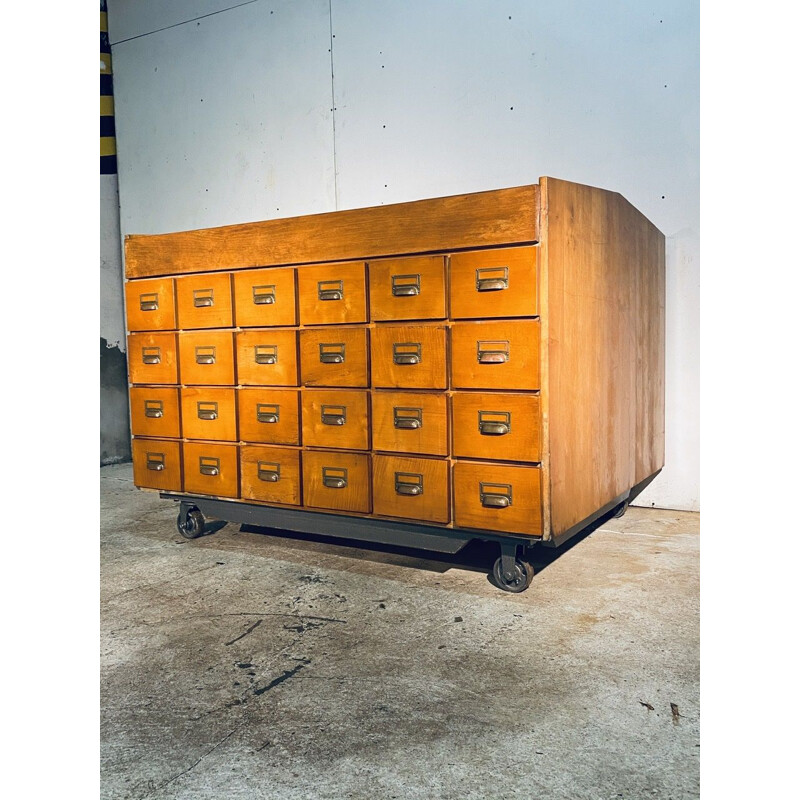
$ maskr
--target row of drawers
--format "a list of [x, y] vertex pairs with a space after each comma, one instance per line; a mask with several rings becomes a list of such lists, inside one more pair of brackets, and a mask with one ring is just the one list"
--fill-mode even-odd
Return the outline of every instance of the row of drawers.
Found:
[[479, 463], [419, 457], [286, 448], [261, 445], [216, 444], [149, 439], [133, 439], [134, 481], [140, 487], [312, 508], [368, 514], [446, 524], [452, 521], [459, 527], [486, 529], [537, 535], [541, 533], [541, 470], [537, 467]]
[[438, 389], [453, 388], [478, 389], [496, 387], [511, 390], [539, 390], [539, 320], [517, 320], [499, 322], [458, 322], [449, 327], [440, 324], [384, 325], [370, 329], [359, 327], [296, 329], [222, 330], [179, 332], [131, 333], [128, 338], [129, 374], [131, 384], [238, 385], [368, 387]]
[[537, 316], [537, 247], [518, 247], [453, 254], [449, 256], [428, 256], [290, 267], [280, 267], [129, 281], [126, 285], [126, 308], [129, 331], [211, 328], [342, 324], [415, 319], [458, 319]]
[[382, 451], [495, 460], [540, 462], [541, 452], [539, 395], [531, 394], [456, 392], [452, 394], [330, 389], [303, 389], [187, 387], [182, 388], [134, 387], [130, 390], [132, 431], [135, 436], [190, 439]]

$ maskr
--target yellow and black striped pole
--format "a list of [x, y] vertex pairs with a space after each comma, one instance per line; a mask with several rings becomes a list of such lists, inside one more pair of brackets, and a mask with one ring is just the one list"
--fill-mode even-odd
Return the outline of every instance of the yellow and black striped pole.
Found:
[[106, 0], [101, 0], [100, 5], [100, 174], [117, 174], [117, 169], [112, 74], [111, 51], [108, 33]]

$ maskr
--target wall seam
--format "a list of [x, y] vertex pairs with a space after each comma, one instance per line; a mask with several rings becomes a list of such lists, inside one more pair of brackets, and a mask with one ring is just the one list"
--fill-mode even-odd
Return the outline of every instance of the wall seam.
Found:
[[335, 116], [336, 112], [335, 99], [334, 74], [333, 32], [332, 23], [332, 0], [329, 0], [329, 20], [330, 46], [329, 50], [330, 54], [331, 76], [331, 103], [332, 125], [333, 162], [334, 178], [334, 209], [339, 211], [338, 178], [338, 174], [336, 152], [336, 129]]

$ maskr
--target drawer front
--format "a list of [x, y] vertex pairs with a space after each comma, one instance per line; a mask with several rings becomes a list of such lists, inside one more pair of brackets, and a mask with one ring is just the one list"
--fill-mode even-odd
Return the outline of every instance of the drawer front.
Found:
[[346, 263], [299, 267], [297, 271], [298, 279], [299, 315], [300, 323], [305, 325], [361, 323], [367, 321], [366, 284], [365, 262], [350, 262]]
[[367, 328], [324, 328], [300, 330], [300, 361], [302, 384], [309, 386], [352, 387], [368, 387], [367, 348]]
[[542, 532], [541, 470], [537, 467], [527, 466], [512, 466], [489, 463], [471, 463], [460, 461], [455, 464], [453, 470], [455, 522], [458, 527], [475, 528], [539, 536]]
[[182, 383], [188, 385], [234, 385], [235, 379], [233, 333], [228, 331], [205, 331], [201, 332], [183, 332], [179, 334], [180, 373]]
[[339, 448], [361, 450], [369, 450], [369, 405], [367, 392], [355, 390], [306, 389], [302, 390], [302, 422], [303, 442], [304, 446]]
[[130, 393], [131, 431], [134, 436], [143, 436], [163, 438], [181, 438], [181, 428], [178, 388], [132, 387]]
[[300, 445], [299, 413], [299, 391], [290, 389], [256, 388], [242, 388], [237, 390], [238, 408], [239, 436], [241, 441], [259, 443]]
[[301, 505], [301, 482], [300, 451], [288, 448], [242, 445], [240, 449], [241, 499], [295, 505]]
[[540, 398], [536, 395], [507, 394], [491, 392], [471, 393], [457, 392], [452, 395], [453, 451], [455, 457], [501, 460], [539, 462], [541, 458], [541, 433]]
[[388, 391], [374, 391], [371, 396], [372, 412], [372, 447], [376, 450], [417, 454], [448, 455], [448, 426], [447, 399], [444, 394], [412, 393]]
[[440, 325], [380, 325], [371, 331], [371, 355], [372, 385], [378, 387], [388, 387], [445, 389], [447, 385], [446, 328]]
[[127, 337], [129, 377], [131, 383], [150, 384], [178, 384], [178, 359], [175, 333], [133, 333]]
[[366, 513], [371, 512], [370, 465], [370, 457], [366, 454], [349, 453], [340, 451], [323, 451], [303, 450], [302, 457], [304, 505], [319, 508]]
[[134, 474], [134, 484], [139, 487], [178, 492], [183, 491], [181, 460], [181, 443], [177, 441], [150, 439], [136, 439], [132, 440], [132, 454]]
[[237, 382], [243, 385], [261, 385], [296, 386], [298, 382], [297, 343], [297, 333], [293, 330], [266, 329], [243, 331], [236, 333], [237, 365]]
[[170, 330], [177, 329], [174, 278], [160, 278], [132, 281], [127, 282], [125, 286], [127, 326], [129, 331], [150, 330]]
[[452, 356], [452, 384], [454, 388], [507, 389], [532, 390], [539, 389], [539, 320], [519, 321], [454, 323], [451, 330]]
[[512, 248], [461, 253], [450, 255], [450, 297], [451, 319], [473, 318], [536, 316], [538, 312], [537, 279], [538, 247], [518, 247]]
[[238, 471], [238, 446], [233, 444], [210, 444], [195, 442], [183, 442], [184, 492], [223, 497], [237, 497], [239, 488]]
[[199, 388], [183, 388], [180, 392], [184, 438], [218, 441], [238, 441], [235, 390], [231, 388], [215, 388], [201, 387]]
[[179, 328], [186, 329], [229, 327], [233, 325], [232, 300], [232, 282], [230, 273], [207, 273], [200, 275], [195, 275], [176, 278], [176, 288]]
[[426, 458], [376, 455], [373, 458], [373, 512], [380, 515], [420, 520], [446, 524], [450, 519], [449, 461]]
[[370, 315], [373, 321], [424, 319], [443, 319], [447, 316], [446, 301], [444, 257], [439, 256], [379, 260], [368, 263]]
[[233, 274], [235, 319], [235, 324], [240, 327], [291, 326], [297, 325], [295, 279], [295, 270], [291, 268], [272, 268], [270, 269], [239, 271]]

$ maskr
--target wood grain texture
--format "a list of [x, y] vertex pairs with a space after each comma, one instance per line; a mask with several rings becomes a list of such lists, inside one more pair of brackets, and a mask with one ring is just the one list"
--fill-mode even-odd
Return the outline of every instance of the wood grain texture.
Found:
[[[181, 443], [175, 440], [143, 439], [134, 438], [132, 442], [132, 454], [134, 478], [134, 484], [138, 487], [156, 489], [166, 491], [183, 491], [181, 460]], [[164, 466], [160, 469], [152, 469], [159, 466]]]
[[[450, 465], [447, 460], [404, 456], [374, 455], [372, 459], [373, 471], [372, 487], [373, 495], [373, 514], [443, 523], [450, 521], [450, 500], [449, 479]], [[398, 491], [397, 482], [410, 486], [420, 486], [420, 494], [408, 495]]]
[[130, 396], [131, 431], [134, 436], [141, 436], [163, 438], [181, 438], [181, 426], [179, 396], [179, 390], [175, 388], [151, 387], [130, 387]]
[[[270, 387], [246, 388], [242, 387], [236, 390], [238, 407], [239, 437], [241, 441], [257, 443], [300, 445], [299, 405], [299, 391], [291, 389], [279, 389]], [[278, 418], [273, 422], [273, 416]]]
[[[445, 258], [441, 256], [424, 256], [420, 257], [375, 260], [368, 263], [370, 316], [372, 321], [443, 319], [447, 316], [446, 300]], [[417, 293], [407, 295], [408, 291]]]
[[177, 328], [176, 304], [174, 278], [162, 278], [127, 282], [125, 288], [127, 326], [129, 331], [160, 330], [171, 330]]
[[[234, 334], [228, 330], [214, 330], [212, 331], [202, 331], [182, 332], [178, 334], [178, 341], [181, 383], [188, 385], [233, 385], [235, 381]], [[205, 358], [212, 358], [214, 363], [203, 363]]]
[[[236, 325], [243, 327], [293, 326], [297, 324], [296, 301], [296, 277], [294, 268], [275, 268], [271, 269], [239, 271], [233, 275], [234, 287], [234, 312]], [[271, 298], [271, 302], [263, 302]]]
[[[372, 386], [386, 388], [443, 389], [447, 388], [447, 329], [444, 325], [424, 324], [390, 325], [378, 325], [370, 331]], [[417, 356], [419, 363], [396, 363], [395, 359]]]
[[236, 348], [237, 382], [242, 385], [298, 386], [298, 346], [296, 330], [288, 329], [266, 328], [240, 331], [235, 334]]
[[159, 235], [128, 235], [125, 240], [125, 265], [127, 278], [216, 270], [369, 258], [538, 241], [538, 185], [518, 187], [390, 205]]
[[156, 332], [154, 333], [131, 333], [127, 338], [128, 371], [130, 383], [149, 384], [178, 384], [179, 368], [176, 334], [171, 332]]
[[[342, 451], [325, 451], [304, 449], [302, 453], [303, 485], [304, 505], [311, 507], [367, 513], [371, 513], [371, 484], [370, 455]], [[342, 488], [330, 488], [324, 484], [326, 470], [329, 478], [346, 477], [346, 485]]]
[[[183, 442], [184, 491], [203, 495], [234, 498], [239, 496], [239, 459], [238, 446], [234, 444], [211, 444], [203, 442]], [[216, 469], [218, 474], [204, 474], [203, 469]]]
[[201, 387], [185, 387], [180, 390], [183, 437], [189, 439], [197, 439], [217, 441], [238, 441], [235, 389], [231, 388]]
[[[303, 389], [301, 394], [302, 420], [302, 439], [305, 446], [329, 448], [340, 448], [358, 450], [368, 450], [370, 443], [369, 408], [368, 392], [359, 390], [327, 389]], [[332, 424], [335, 419], [344, 419], [343, 424]]]
[[[302, 385], [308, 386], [347, 387], [366, 388], [369, 384], [368, 357], [368, 338], [366, 328], [321, 327], [301, 330], [299, 335], [301, 376]], [[321, 358], [341, 351], [344, 347], [344, 361], [340, 363], [324, 363]]]
[[[175, 281], [177, 302], [178, 324], [181, 329], [221, 328], [231, 326], [233, 321], [232, 290], [232, 277], [230, 273], [178, 277]], [[197, 305], [203, 303], [210, 303], [210, 305]]]
[[[288, 448], [247, 445], [241, 445], [240, 450], [240, 480], [241, 490], [240, 494], [242, 499], [293, 505], [302, 504], [300, 451]], [[278, 481], [264, 480], [271, 473], [277, 473]]]
[[[442, 393], [418, 393], [390, 391], [371, 391], [372, 411], [372, 449], [380, 451], [447, 456], [449, 447], [449, 426], [446, 395]], [[419, 427], [405, 427], [414, 420], [419, 421]], [[395, 425], [396, 417], [400, 418], [400, 428]]]
[[665, 244], [663, 234], [618, 193], [544, 177], [541, 184], [543, 201], [542, 282], [546, 286], [548, 327], [543, 347], [547, 349], [548, 373], [545, 413], [549, 451], [545, 461], [551, 518], [548, 534], [558, 536], [660, 469], [664, 462], [664, 376]]
[[[452, 319], [511, 317], [534, 316], [538, 314], [537, 270], [538, 247], [517, 247], [453, 254], [450, 258], [450, 314]], [[488, 288], [497, 284], [506, 288]]]
[[[361, 323], [366, 322], [368, 317], [366, 290], [366, 267], [364, 261], [354, 262], [303, 266], [298, 269], [298, 294], [299, 320], [302, 325], [323, 325]], [[324, 299], [326, 293], [330, 295], [338, 291], [339, 299]]]

